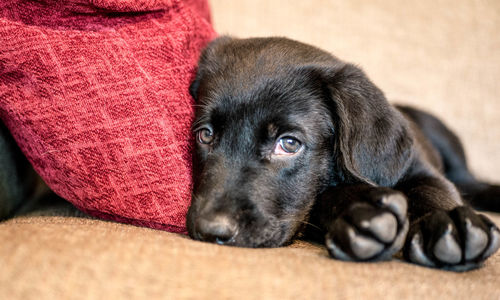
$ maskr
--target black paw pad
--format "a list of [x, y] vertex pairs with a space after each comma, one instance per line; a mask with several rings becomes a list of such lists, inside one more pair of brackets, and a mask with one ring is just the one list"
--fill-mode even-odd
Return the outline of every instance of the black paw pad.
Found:
[[446, 230], [441, 236], [435, 243], [433, 249], [433, 253], [436, 258], [445, 263], [450, 264], [456, 264], [460, 262], [462, 257], [462, 251], [458, 242], [453, 236], [453, 228], [451, 224], [449, 224]]
[[469, 218], [465, 218], [464, 222], [465, 240], [465, 260], [471, 260], [479, 256], [487, 246], [488, 242], [488, 232], [481, 228], [473, 225]]
[[457, 271], [463, 271], [479, 267], [483, 261], [494, 253], [500, 246], [500, 233], [498, 229], [487, 217], [477, 214], [471, 209], [467, 207], [459, 207], [449, 212], [441, 211], [437, 211], [427, 216], [418, 222], [411, 230], [405, 248], [405, 255], [407, 259], [415, 263], [432, 267], [437, 267]]
[[388, 213], [383, 213], [368, 220], [364, 220], [359, 224], [362, 229], [371, 232], [371, 234], [379, 240], [385, 243], [391, 242], [395, 237], [397, 233], [398, 226], [397, 219], [392, 214]]
[[344, 260], [359, 261], [368, 261], [389, 259], [398, 251], [402, 248], [408, 229], [408, 221], [406, 215], [407, 206], [406, 199], [401, 193], [392, 190], [388, 193], [372, 193], [367, 196], [366, 202], [361, 202], [353, 203], [343, 216], [336, 220], [332, 225], [326, 237], [326, 245], [331, 255], [335, 258]]

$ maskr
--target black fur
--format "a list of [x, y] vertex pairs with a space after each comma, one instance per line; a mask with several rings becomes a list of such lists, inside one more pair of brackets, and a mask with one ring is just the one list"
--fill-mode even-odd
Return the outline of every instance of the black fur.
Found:
[[21, 151], [5, 125], [0, 121], [0, 221], [10, 216], [28, 202], [35, 191], [38, 183], [38, 177], [35, 171]]
[[[488, 218], [473, 211], [465, 202], [453, 182], [466, 194], [466, 198], [481, 208], [499, 210], [500, 191], [498, 187], [476, 181], [467, 168], [463, 149], [458, 139], [436, 118], [412, 108], [390, 106], [382, 93], [358, 67], [344, 62], [314, 47], [284, 38], [264, 38], [240, 39], [221, 37], [212, 42], [202, 53], [197, 74], [189, 90], [197, 102], [194, 131], [198, 136], [195, 159], [193, 201], [187, 217], [188, 231], [193, 238], [222, 244], [251, 247], [273, 247], [286, 244], [299, 234], [323, 238], [331, 256], [344, 260], [365, 261], [388, 259], [403, 248], [406, 259], [417, 264], [454, 270], [465, 270], [477, 267], [500, 247], [500, 232]], [[283, 152], [283, 142], [293, 148], [299, 143], [297, 154]]]

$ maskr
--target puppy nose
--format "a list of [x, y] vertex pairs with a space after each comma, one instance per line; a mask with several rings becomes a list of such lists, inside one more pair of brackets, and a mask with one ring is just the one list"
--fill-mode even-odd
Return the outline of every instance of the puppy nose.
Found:
[[237, 226], [235, 221], [231, 218], [225, 215], [216, 215], [212, 217], [201, 217], [197, 220], [196, 225], [196, 230], [198, 233], [201, 240], [209, 242], [214, 242], [218, 244], [228, 244], [235, 235], [237, 230]]

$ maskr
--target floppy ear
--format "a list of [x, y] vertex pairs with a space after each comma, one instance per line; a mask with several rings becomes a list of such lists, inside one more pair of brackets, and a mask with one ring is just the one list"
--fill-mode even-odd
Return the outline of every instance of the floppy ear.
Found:
[[224, 58], [223, 46], [229, 42], [235, 39], [235, 38], [228, 36], [220, 36], [209, 43], [202, 51], [199, 58], [198, 67], [196, 75], [189, 88], [189, 92], [196, 102], [199, 98], [199, 93], [202, 89], [203, 82], [206, 77], [216, 72], [219, 67], [221, 58]]
[[392, 186], [401, 178], [411, 162], [413, 139], [410, 131], [408, 122], [401, 113], [388, 103], [383, 94], [367, 77], [362, 70], [353, 65], [338, 62], [329, 66], [321, 66], [320, 70], [324, 83], [324, 89], [328, 94], [328, 103], [335, 126], [335, 147], [338, 154], [337, 161], [341, 168], [347, 181], [359, 181], [382, 186]]
[[196, 75], [189, 87], [189, 92], [195, 101], [198, 101], [198, 93], [199, 87], [201, 80], [202, 75], [197, 71]]

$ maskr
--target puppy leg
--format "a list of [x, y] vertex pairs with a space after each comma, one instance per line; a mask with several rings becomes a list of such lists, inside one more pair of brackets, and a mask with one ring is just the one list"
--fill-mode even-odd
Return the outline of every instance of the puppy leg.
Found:
[[407, 216], [407, 200], [402, 193], [388, 188], [376, 187], [365, 184], [354, 185], [328, 188], [321, 196], [311, 216], [317, 217], [320, 225], [327, 231], [325, 242], [331, 256], [338, 259], [352, 261], [372, 261], [389, 259], [402, 248], [409, 228], [409, 222]]
[[24, 204], [32, 193], [36, 184], [37, 176], [35, 172], [20, 150], [4, 124], [0, 122], [0, 220], [10, 217], [20, 206]]
[[445, 179], [437, 177], [422, 177], [410, 179], [400, 184], [397, 188], [404, 192], [409, 200], [409, 213], [411, 224], [410, 229], [404, 249], [405, 258], [410, 261], [424, 266], [435, 267], [457, 271], [463, 271], [479, 267], [483, 261], [496, 252], [500, 246], [500, 231], [486, 216], [478, 214], [461, 200], [454, 186]]

